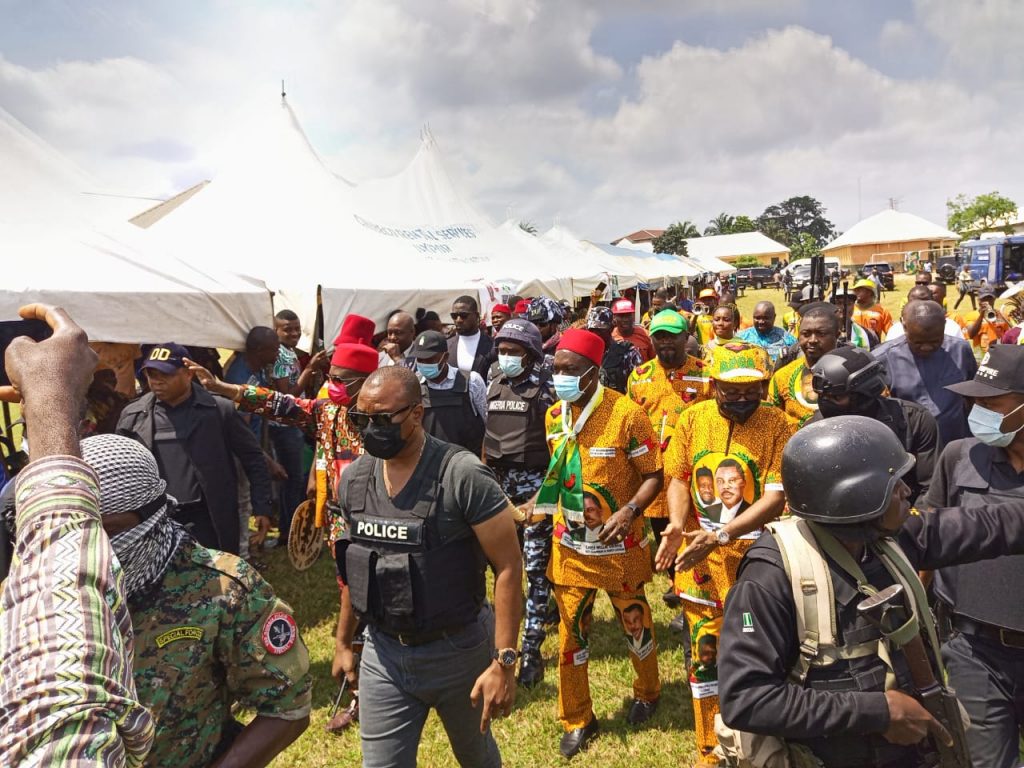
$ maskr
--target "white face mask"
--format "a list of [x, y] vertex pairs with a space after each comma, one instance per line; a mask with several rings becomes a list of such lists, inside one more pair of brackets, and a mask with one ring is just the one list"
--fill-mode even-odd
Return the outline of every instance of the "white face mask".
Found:
[[1002, 432], [1001, 427], [1004, 420], [1024, 407], [1024, 403], [1005, 415], [976, 404], [971, 409], [968, 420], [971, 431], [981, 442], [994, 447], [1005, 447], [1012, 443], [1020, 428], [1011, 432]]

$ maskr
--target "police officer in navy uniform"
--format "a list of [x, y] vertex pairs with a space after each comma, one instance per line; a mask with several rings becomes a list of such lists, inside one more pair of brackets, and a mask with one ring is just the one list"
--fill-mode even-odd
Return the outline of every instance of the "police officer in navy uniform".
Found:
[[[424, 408], [416, 375], [402, 366], [381, 368], [368, 377], [348, 418], [361, 434], [365, 453], [346, 469], [338, 496], [349, 540], [338, 543], [338, 562], [345, 589], [336, 640], [335, 665], [360, 690], [360, 727], [364, 767], [414, 768], [422, 728], [431, 708], [437, 710], [460, 766], [497, 768], [502, 762], [488, 723], [492, 717], [509, 713], [515, 696], [516, 644], [522, 605], [522, 564], [515, 528], [514, 509], [488, 469], [472, 454], [426, 434], [423, 427]], [[367, 622], [367, 638], [357, 672], [351, 645], [358, 620]], [[494, 572], [494, 608], [486, 600], [485, 570], [489, 563]]]
[[[532, 499], [541, 485], [549, 462], [545, 428], [545, 414], [555, 400], [551, 372], [544, 364], [545, 358], [540, 330], [531, 322], [517, 318], [505, 322], [494, 339], [497, 355], [488, 386], [488, 417], [484, 446], [486, 461], [513, 504], [520, 505]], [[545, 638], [551, 585], [546, 574], [552, 546], [552, 524], [549, 516], [543, 516], [536, 523], [523, 517], [523, 550], [528, 586], [519, 678], [519, 683], [531, 688], [543, 680], [544, 668], [540, 650]]]
[[416, 338], [413, 345], [416, 371], [420, 378], [422, 403], [424, 411], [423, 425], [427, 433], [443, 441], [460, 445], [479, 457], [482, 448], [487, 416], [486, 384], [476, 369], [464, 374], [453, 362], [448, 342], [442, 334], [436, 331], [425, 331]]
[[[1019, 765], [1019, 736], [1024, 720], [1024, 561], [1024, 556], [1019, 555], [941, 569], [935, 576], [935, 590], [951, 620], [953, 634], [942, 650], [951, 681], [972, 720], [968, 738], [975, 766], [1006, 768]], [[951, 442], [940, 456], [931, 488], [924, 501], [926, 507], [961, 506], [971, 510], [1012, 500], [1024, 499], [1024, 346], [995, 344], [986, 354], [973, 380], [947, 387], [974, 402], [967, 421], [974, 437]]]
[[[889, 667], [877, 651], [881, 633], [856, 609], [869, 591], [858, 585], [866, 583], [878, 591], [899, 582], [913, 588], [914, 604], [927, 601], [915, 571], [1024, 552], [1024, 499], [998, 506], [967, 507], [909, 516], [909, 489], [903, 479], [914, 463], [888, 426], [866, 417], [840, 416], [805, 426], [790, 439], [783, 456], [783, 480], [793, 518], [777, 522], [748, 551], [740, 567], [738, 580], [727, 598], [718, 661], [723, 723], [734, 730], [785, 739], [790, 748], [829, 768], [885, 767], [915, 768], [927, 764], [922, 743], [928, 737], [948, 744], [948, 734], [917, 700], [898, 689], [909, 689], [909, 670], [901, 652], [889, 651], [898, 688], [885, 689]], [[796, 598], [787, 568], [804, 552], [787, 551], [790, 565], [782, 557], [780, 541], [790, 548], [794, 538], [780, 526], [803, 527], [823, 555], [826, 577], [813, 581], [815, 591], [831, 586], [835, 641], [851, 657], [811, 663], [798, 635]], [[934, 623], [925, 604], [919, 616], [922, 636]], [[928, 654], [938, 679], [942, 679], [937, 652]], [[1019, 595], [1003, 593], [1001, 598], [1015, 601]]]
[[841, 415], [860, 415], [875, 419], [888, 426], [915, 460], [914, 465], [904, 478], [911, 490], [911, 503], [915, 503], [926, 494], [942, 447], [935, 418], [927, 409], [915, 402], [884, 396], [889, 381], [883, 363], [861, 347], [843, 346], [823, 355], [812, 368], [812, 386], [818, 397], [818, 412], [811, 417], [810, 422]]

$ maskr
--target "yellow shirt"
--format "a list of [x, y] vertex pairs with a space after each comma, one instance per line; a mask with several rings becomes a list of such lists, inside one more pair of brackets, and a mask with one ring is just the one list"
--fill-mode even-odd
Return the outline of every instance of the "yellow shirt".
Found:
[[[681, 416], [665, 456], [665, 483], [678, 479], [690, 485], [692, 506], [686, 529], [717, 530], [761, 498], [765, 491], [782, 491], [781, 463], [784, 446], [795, 428], [782, 411], [764, 402], [743, 425], [731, 422], [719, 414], [716, 401], [710, 400], [691, 406]], [[684, 599], [721, 608], [728, 590], [734, 582], [742, 554], [760, 534], [758, 530], [715, 550], [692, 570], [675, 572], [675, 587], [677, 594]]]
[[[662, 453], [666, 450], [680, 415], [687, 407], [710, 397], [710, 382], [706, 375], [707, 365], [698, 358], [688, 355], [684, 365], [668, 371], [657, 358], [635, 369], [630, 376], [627, 385], [627, 396], [647, 413]], [[656, 499], [644, 513], [649, 517], [667, 517], [668, 513], [664, 487]]]
[[817, 412], [817, 393], [811, 388], [811, 373], [802, 355], [774, 373], [770, 382], [768, 399], [772, 404], [781, 409], [792, 419], [797, 426], [801, 426]]
[[[662, 470], [662, 459], [650, 422], [642, 409], [625, 396], [605, 387], [602, 401], [588, 418], [577, 438], [582, 466], [584, 497], [584, 524], [567, 521], [560, 506], [553, 517], [554, 541], [547, 574], [552, 583], [621, 592], [625, 584], [632, 590], [649, 580], [652, 574], [651, 532], [644, 516], [638, 516], [624, 545], [604, 547], [597, 542], [597, 529], [613, 514], [631, 500], [641, 485], [643, 475]], [[562, 409], [569, 406], [573, 424], [583, 408], [560, 401], [548, 410], [546, 421], [549, 450], [554, 451], [552, 436], [562, 430]]]
[[703, 315], [695, 315], [695, 322], [697, 339], [699, 344], [703, 345], [707, 343], [715, 337], [711, 315], [705, 314]]
[[878, 335], [880, 341], [884, 341], [884, 337], [893, 324], [892, 315], [880, 304], [876, 304], [867, 309], [863, 309], [858, 305], [854, 305], [853, 315], [852, 319], [862, 327], [872, 331]]

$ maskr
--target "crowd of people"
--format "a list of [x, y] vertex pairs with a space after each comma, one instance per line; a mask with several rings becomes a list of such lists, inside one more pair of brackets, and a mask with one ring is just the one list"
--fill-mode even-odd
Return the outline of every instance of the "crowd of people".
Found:
[[[679, 612], [669, 626], [684, 640], [699, 765], [761, 765], [780, 749], [795, 766], [924, 766], [959, 735], [913, 697], [916, 667], [902, 650], [909, 634], [924, 638], [927, 663], [953, 688], [970, 719], [964, 744], [977, 766], [1016, 766], [1024, 699], [1024, 613], [1013, 596], [1024, 583], [1024, 355], [1019, 330], [986, 295], [966, 317], [946, 311], [945, 286], [919, 274], [895, 323], [871, 278], [825, 296], [813, 285], [795, 296], [780, 319], [773, 301], [760, 301], [745, 319], [724, 281], [698, 290], [590, 299], [580, 310], [546, 297], [511, 297], [484, 316], [472, 295], [454, 299], [448, 326], [432, 311], [395, 309], [381, 326], [357, 313], [348, 315], [325, 352], [305, 353], [298, 316], [283, 310], [221, 368], [217, 354], [171, 342], [138, 348], [133, 376], [98, 366], [79, 329], [60, 310], [29, 308], [56, 329], [52, 339], [12, 343], [6, 363], [14, 388], [0, 394], [24, 402], [30, 462], [0, 497], [13, 553], [3, 595], [0, 647], [0, 753], [3, 764], [63, 764], [57, 756], [92, 753], [95, 764], [160, 766], [265, 765], [308, 726], [313, 681], [297, 618], [259, 573], [275, 516], [281, 544], [288, 540], [292, 511], [308, 498], [335, 560], [339, 610], [332, 675], [357, 693], [345, 723], [358, 722], [365, 766], [414, 766], [425, 717], [435, 709], [461, 766], [502, 765], [489, 720], [511, 712], [517, 685], [532, 689], [555, 667], [561, 756], [572, 759], [600, 735], [588, 667], [595, 602], [603, 591], [611, 601], [635, 675], [625, 721], [638, 728], [656, 715], [666, 671], [661, 665], [648, 588], [666, 573], [657, 597]], [[857, 608], [862, 598], [897, 587], [915, 631], [890, 631]], [[60, 625], [83, 643], [69, 649], [50, 635]], [[557, 654], [544, 658], [547, 633], [558, 632]], [[257, 713], [247, 725], [234, 718], [238, 706]]]

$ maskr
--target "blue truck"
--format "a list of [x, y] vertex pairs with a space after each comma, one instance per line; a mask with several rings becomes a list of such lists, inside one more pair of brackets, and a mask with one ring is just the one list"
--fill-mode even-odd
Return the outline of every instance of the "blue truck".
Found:
[[961, 243], [958, 249], [958, 263], [967, 265], [976, 287], [986, 286], [998, 292], [1004, 290], [1008, 283], [1020, 281], [1024, 276], [1024, 235], [1012, 235], [965, 241]]

